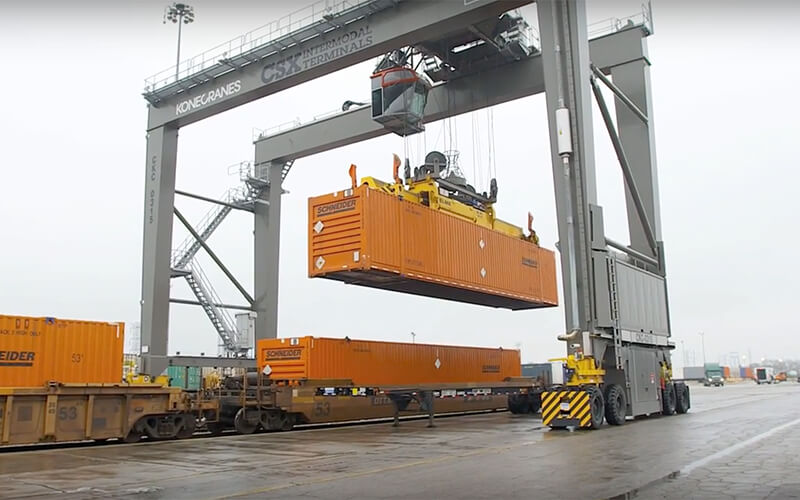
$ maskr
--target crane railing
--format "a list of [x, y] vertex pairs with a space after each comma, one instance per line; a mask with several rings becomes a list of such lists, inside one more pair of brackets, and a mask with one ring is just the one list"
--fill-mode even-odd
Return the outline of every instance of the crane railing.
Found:
[[145, 92], [152, 92], [219, 64], [221, 60], [230, 59], [247, 53], [257, 48], [315, 24], [325, 21], [330, 21], [350, 10], [372, 3], [375, 0], [318, 0], [312, 4], [239, 36], [220, 44], [197, 55], [169, 67], [145, 79]]
[[188, 273], [184, 275], [193, 293], [211, 321], [221, 340], [226, 349], [231, 352], [238, 352], [240, 348], [238, 340], [238, 334], [234, 320], [226, 309], [216, 306], [222, 301], [206, 275], [196, 260], [192, 260], [187, 267]]

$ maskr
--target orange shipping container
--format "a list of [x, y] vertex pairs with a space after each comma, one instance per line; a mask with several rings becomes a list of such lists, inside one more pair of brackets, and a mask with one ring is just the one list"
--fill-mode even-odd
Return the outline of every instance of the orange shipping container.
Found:
[[60, 319], [44, 317], [29, 317], [0, 315], [0, 387], [42, 387], [51, 381], [63, 383], [121, 383], [124, 340], [124, 324]]
[[308, 262], [309, 276], [333, 279], [355, 284], [476, 304], [513, 309], [527, 309], [557, 305], [557, 297], [554, 253], [533, 243], [403, 199], [362, 185], [352, 190], [338, 192], [309, 199], [309, 249]]
[[520, 351], [500, 348], [487, 348], [343, 339], [321, 338], [308, 336], [299, 338], [263, 339], [257, 343], [259, 369], [273, 380], [334, 379], [350, 379], [355, 385], [368, 386], [392, 386], [416, 384], [500, 382], [510, 377], [519, 377], [521, 373]]
[[730, 367], [728, 366], [723, 366], [723, 378], [728, 379], [732, 378], [731, 377]]

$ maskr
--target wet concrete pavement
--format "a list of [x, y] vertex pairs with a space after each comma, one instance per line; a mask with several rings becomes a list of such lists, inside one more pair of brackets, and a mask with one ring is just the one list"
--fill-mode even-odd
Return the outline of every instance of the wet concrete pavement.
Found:
[[688, 415], [642, 419], [595, 431], [551, 431], [542, 427], [538, 417], [497, 413], [436, 419], [437, 428], [427, 429], [425, 421], [407, 421], [398, 429], [386, 423], [274, 433], [126, 445], [113, 445], [0, 453], [0, 498], [147, 498], [151, 499], [278, 498], [344, 499], [352, 498], [700, 498], [800, 498], [800, 383], [763, 386], [745, 383], [716, 389], [692, 385], [693, 407]]

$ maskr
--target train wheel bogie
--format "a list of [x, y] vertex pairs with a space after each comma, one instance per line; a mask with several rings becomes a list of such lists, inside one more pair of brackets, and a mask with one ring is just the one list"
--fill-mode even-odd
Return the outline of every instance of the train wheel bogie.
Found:
[[220, 421], [214, 422], [206, 422], [206, 429], [210, 434], [214, 436], [218, 436], [222, 434], [226, 426]]
[[283, 431], [291, 431], [294, 427], [296, 419], [294, 414], [283, 413], [282, 418], [280, 430]]
[[180, 439], [190, 438], [194, 433], [196, 429], [196, 420], [193, 415], [183, 414], [176, 425], [180, 426], [178, 431], [176, 437]]
[[123, 442], [131, 444], [139, 442], [143, 438], [142, 434], [138, 431], [137, 431], [133, 429], [123, 438]]
[[237, 433], [242, 434], [253, 434], [260, 426], [257, 415], [255, 410], [246, 411], [246, 408], [242, 408], [236, 413], [233, 424]]

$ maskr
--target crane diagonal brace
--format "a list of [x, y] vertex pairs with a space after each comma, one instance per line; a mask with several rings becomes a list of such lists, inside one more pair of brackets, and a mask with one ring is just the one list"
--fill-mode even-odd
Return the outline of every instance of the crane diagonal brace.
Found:
[[254, 300], [252, 297], [233, 275], [194, 229], [176, 207], [174, 210], [174, 214], [187, 229], [220, 268], [223, 272], [231, 281], [234, 285], [245, 298], [250, 305], [254, 304]]
[[649, 119], [645, 113], [621, 90], [615, 85], [592, 63], [590, 67], [595, 76], [603, 82], [616, 96], [618, 98], [643, 122], [648, 125]]
[[659, 254], [658, 244], [656, 240], [652, 226], [647, 215], [638, 189], [631, 171], [630, 166], [618, 135], [614, 126], [604, 98], [595, 78], [593, 76], [590, 80], [593, 92], [601, 112], [602, 117], [610, 137], [623, 173], [626, 184], [630, 192], [638, 215], [642, 224], [649, 245], [655, 256]]

